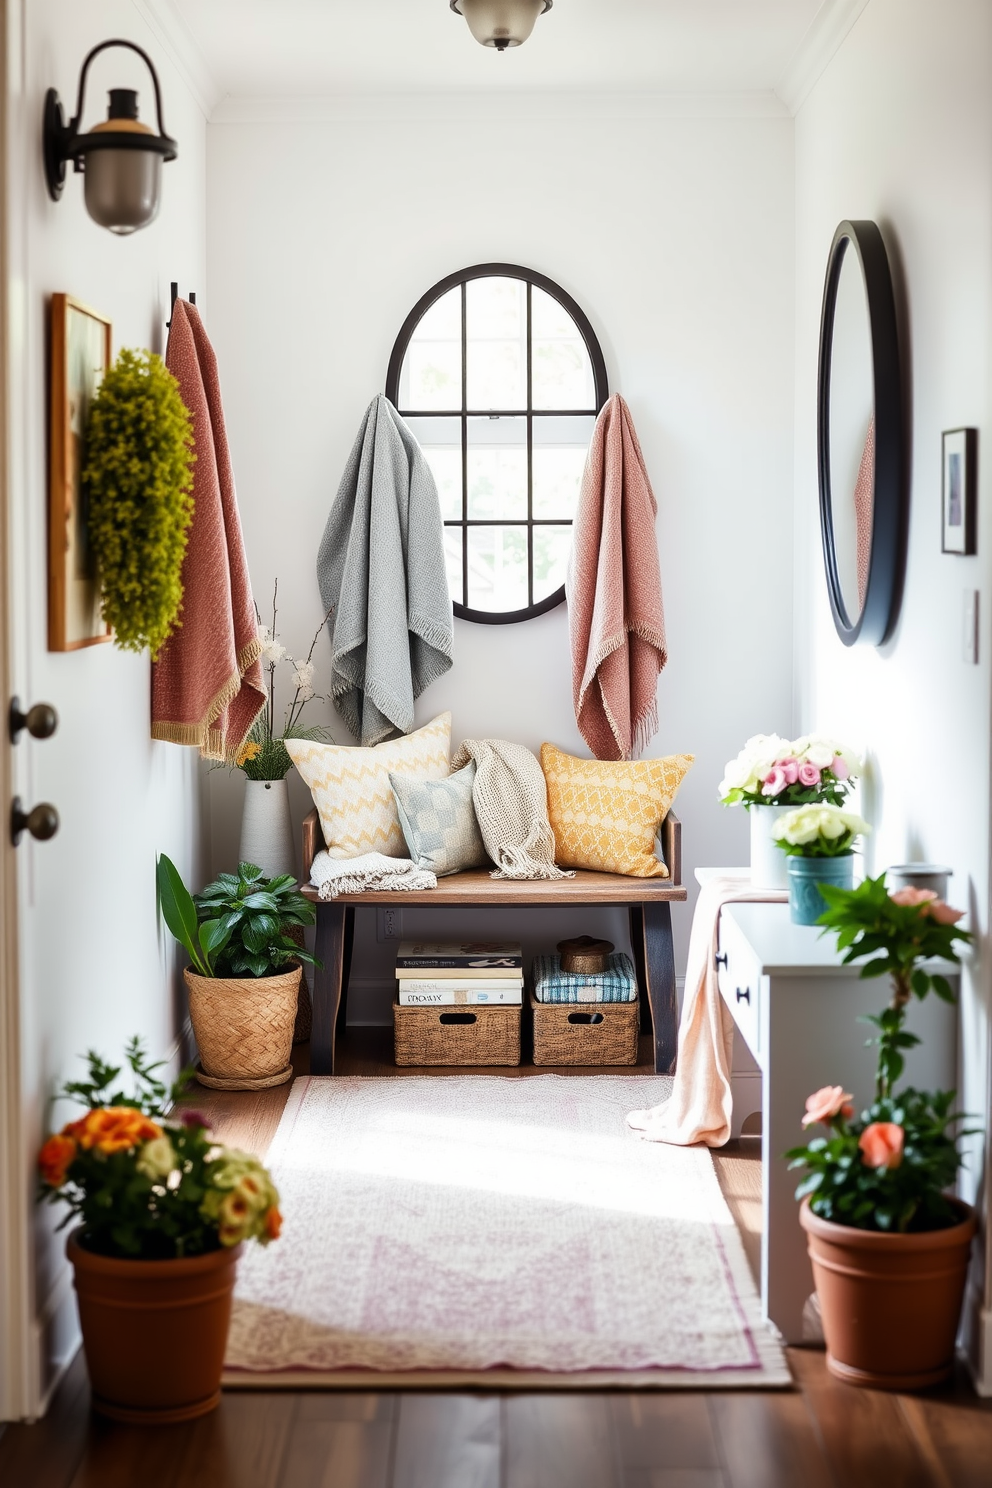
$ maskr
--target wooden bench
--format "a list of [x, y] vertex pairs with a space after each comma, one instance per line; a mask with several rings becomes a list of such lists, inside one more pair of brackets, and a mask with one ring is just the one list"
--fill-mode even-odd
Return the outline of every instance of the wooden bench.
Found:
[[[443, 877], [434, 890], [407, 892], [367, 892], [339, 895], [336, 899], [324, 901], [308, 883], [302, 892], [316, 904], [316, 954], [323, 967], [314, 973], [311, 1071], [316, 1075], [334, 1074], [336, 1038], [346, 1019], [347, 986], [354, 932], [354, 907], [360, 905], [486, 908], [506, 907], [619, 906], [628, 908], [632, 945], [644, 1010], [648, 1012], [653, 1030], [654, 1066], [657, 1073], [673, 1073], [676, 1061], [678, 1018], [670, 903], [686, 901], [687, 892], [682, 883], [681, 823], [671, 811], [661, 827], [662, 852], [671, 877], [648, 879], [580, 870], [571, 878], [551, 880], [493, 880], [486, 868]], [[303, 823], [303, 860], [307, 876], [314, 857], [323, 846], [317, 812], [313, 810]]]

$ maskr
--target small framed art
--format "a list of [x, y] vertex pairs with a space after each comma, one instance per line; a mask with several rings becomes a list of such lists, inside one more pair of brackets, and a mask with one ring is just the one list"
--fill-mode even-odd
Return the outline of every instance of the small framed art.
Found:
[[977, 518], [977, 428], [963, 428], [944, 432], [942, 438], [942, 553], [973, 555], [977, 552], [976, 538]]
[[111, 322], [65, 293], [52, 295], [51, 311], [48, 645], [50, 651], [69, 651], [111, 640], [111, 631], [101, 617], [99, 584], [93, 555], [89, 544], [85, 495], [80, 481], [84, 462], [84, 441], [90, 403], [111, 360]]

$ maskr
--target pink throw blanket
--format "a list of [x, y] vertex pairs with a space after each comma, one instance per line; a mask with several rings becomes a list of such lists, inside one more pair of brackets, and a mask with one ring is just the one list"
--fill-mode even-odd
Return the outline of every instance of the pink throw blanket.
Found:
[[567, 583], [574, 708], [579, 730], [595, 757], [606, 760], [631, 759], [657, 732], [657, 677], [667, 661], [663, 607], [655, 527], [657, 506], [628, 408], [623, 398], [615, 394], [602, 409], [595, 427], [580, 490]]
[[751, 888], [748, 875], [719, 877], [704, 884], [699, 895], [691, 929], [674, 1086], [670, 1099], [653, 1108], [629, 1113], [627, 1123], [646, 1139], [677, 1145], [703, 1144], [713, 1148], [724, 1145], [730, 1137], [732, 1113], [731, 1073], [734, 1026], [733, 1017], [719, 990], [716, 965], [720, 913], [725, 904], [739, 902], [782, 902], [788, 899], [788, 892]]
[[195, 509], [182, 571], [184, 592], [179, 625], [152, 666], [152, 738], [197, 747], [204, 758], [233, 762], [266, 700], [261, 667], [257, 617], [248, 572], [223, 413], [216, 359], [196, 308], [178, 299], [174, 307], [165, 363], [177, 379], [183, 401], [192, 414], [196, 459], [193, 469]]

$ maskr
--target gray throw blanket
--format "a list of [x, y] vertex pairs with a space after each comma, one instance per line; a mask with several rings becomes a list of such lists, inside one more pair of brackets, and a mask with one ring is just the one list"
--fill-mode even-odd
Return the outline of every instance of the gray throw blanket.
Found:
[[364, 747], [413, 729], [415, 699], [452, 665], [453, 621], [444, 561], [442, 520], [435, 482], [416, 439], [385, 397], [379, 394], [369, 406], [343, 474], [322, 539], [317, 560], [317, 578], [325, 612], [334, 607], [332, 642], [332, 698], [337, 711]]
[[477, 766], [472, 801], [485, 847], [497, 867], [490, 877], [502, 879], [554, 879], [574, 876], [555, 865], [555, 839], [548, 819], [546, 782], [538, 759], [524, 746], [500, 739], [465, 740], [450, 763], [453, 773], [473, 759]]

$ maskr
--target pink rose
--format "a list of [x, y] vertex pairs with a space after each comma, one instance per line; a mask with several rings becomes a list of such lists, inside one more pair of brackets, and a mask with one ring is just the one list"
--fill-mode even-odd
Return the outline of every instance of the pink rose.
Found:
[[889, 895], [893, 903], [906, 907], [915, 907], [938, 900], [934, 890], [922, 889], [909, 886]]
[[834, 757], [829, 768], [836, 780], [843, 781], [849, 778], [850, 772], [844, 760], [838, 755]]
[[772, 797], [781, 793], [786, 787], [788, 783], [785, 773], [781, 766], [775, 765], [764, 779], [761, 795]]
[[935, 899], [928, 904], [924, 912], [931, 918], [941, 924], [948, 925], [954, 924], [963, 918], [965, 912], [955, 909], [939, 899]]
[[788, 785], [795, 785], [799, 776], [799, 762], [793, 757], [786, 757], [776, 762], [777, 766], [783, 770]]
[[833, 1086], [823, 1087], [809, 1097], [806, 1102], [806, 1112], [802, 1123], [804, 1128], [817, 1123], [825, 1123], [839, 1114], [848, 1119], [853, 1114], [853, 1108], [850, 1104], [852, 1098], [851, 1093], [844, 1091], [842, 1086]]
[[878, 1169], [882, 1168], [890, 1170], [899, 1167], [903, 1159], [904, 1131], [900, 1125], [890, 1122], [875, 1122], [866, 1127], [859, 1139], [859, 1147], [862, 1153], [862, 1160], [865, 1165]]
[[818, 767], [808, 762], [801, 764], [798, 773], [799, 783], [806, 788], [811, 788], [820, 784], [821, 780], [821, 772]]

